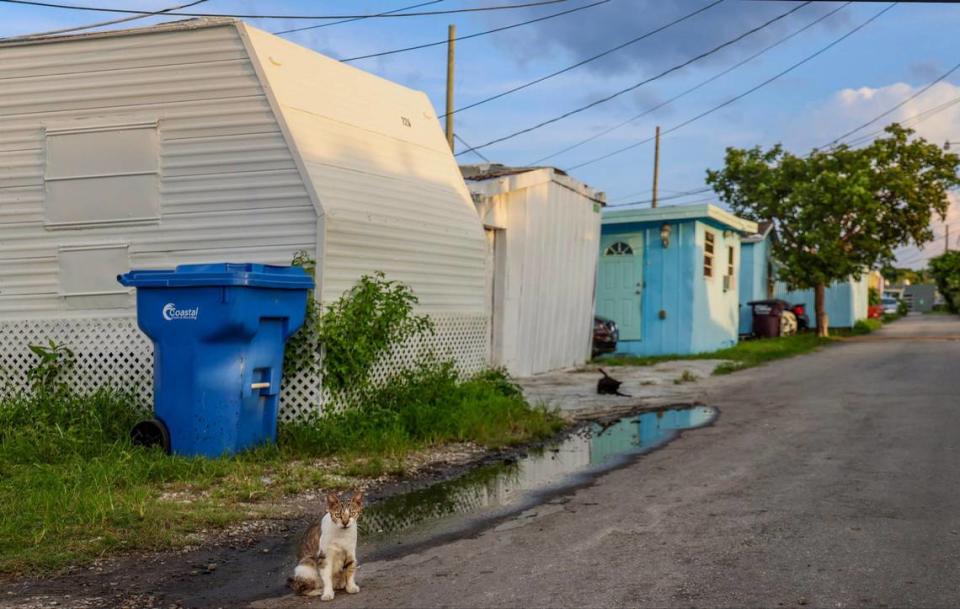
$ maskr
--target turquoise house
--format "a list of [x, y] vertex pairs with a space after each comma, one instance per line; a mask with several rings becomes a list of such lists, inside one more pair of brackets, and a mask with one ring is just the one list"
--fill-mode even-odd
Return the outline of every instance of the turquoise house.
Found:
[[741, 242], [741, 259], [739, 283], [739, 334], [744, 335], [752, 333], [752, 309], [748, 304], [749, 302], [773, 298], [774, 292], [774, 283], [773, 268], [771, 260], [771, 247], [774, 236], [773, 224], [769, 222], [759, 223], [758, 233], [745, 237]]
[[[811, 324], [816, 326], [814, 290], [791, 290], [782, 282], [776, 281], [775, 272], [776, 265], [772, 258], [772, 242], [775, 236], [771, 223], [761, 223], [756, 234], [745, 237], [742, 241], [741, 250], [739, 328], [739, 333], [743, 335], [752, 333], [752, 310], [747, 303], [776, 297], [792, 304], [804, 304]], [[859, 280], [849, 279], [831, 284], [825, 291], [825, 306], [831, 327], [842, 328], [852, 327], [856, 321], [867, 318], [868, 296], [868, 279], [866, 274]]]
[[[869, 284], [869, 276], [866, 273], [858, 280], [851, 277], [844, 281], [839, 281], [832, 284], [825, 289], [825, 308], [829, 322], [829, 327], [836, 328], [852, 328], [857, 321], [868, 318]], [[813, 289], [799, 290], [789, 290], [783, 282], [777, 282], [775, 296], [794, 304], [802, 303], [806, 305], [806, 310], [812, 326], [816, 326], [815, 303], [815, 295]]]
[[691, 205], [640, 209], [605, 209], [603, 213], [596, 295], [596, 314], [614, 320], [620, 329], [618, 352], [642, 355], [691, 354], [712, 351], [737, 343], [739, 325], [737, 281], [739, 277], [741, 238], [757, 233], [757, 223], [742, 219], [714, 205]]

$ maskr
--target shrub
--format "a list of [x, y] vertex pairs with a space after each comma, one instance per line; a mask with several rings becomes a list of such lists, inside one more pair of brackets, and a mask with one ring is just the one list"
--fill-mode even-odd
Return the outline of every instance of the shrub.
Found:
[[875, 319], [866, 319], [864, 320], [858, 320], [852, 328], [851, 334], [855, 336], [868, 334], [874, 331], [879, 330], [882, 326], [882, 321]]
[[960, 312], [960, 251], [951, 251], [929, 260], [929, 267], [940, 292], [943, 296], [950, 311], [956, 313]]
[[[323, 385], [342, 403], [369, 389], [370, 374], [374, 366], [395, 347], [413, 338], [434, 333], [433, 321], [427, 316], [414, 314], [414, 307], [419, 301], [410, 287], [400, 282], [387, 280], [382, 271], [370, 275], [365, 275], [324, 312], [314, 298], [309, 299], [304, 326], [290, 340], [286, 348], [284, 370], [289, 375], [306, 369], [321, 375]], [[314, 273], [315, 263], [305, 252], [299, 252], [292, 261], [310, 273]]]

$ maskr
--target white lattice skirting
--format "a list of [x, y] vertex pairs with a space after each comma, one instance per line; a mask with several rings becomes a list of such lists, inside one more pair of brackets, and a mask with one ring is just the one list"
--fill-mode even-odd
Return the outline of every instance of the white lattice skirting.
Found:
[[[71, 348], [76, 355], [76, 364], [66, 381], [82, 393], [105, 385], [133, 392], [140, 397], [145, 405], [152, 405], [153, 365], [153, 344], [137, 327], [135, 318], [124, 317], [49, 320], [42, 319], [0, 322], [0, 370], [4, 392], [21, 391], [29, 388], [26, 373], [38, 359], [29, 349], [30, 345], [47, 343], [51, 340]], [[482, 315], [446, 315], [433, 317], [436, 329], [435, 336], [397, 348], [374, 372], [374, 380], [382, 380], [392, 372], [410, 365], [426, 350], [441, 358], [453, 360], [461, 373], [468, 374], [482, 370], [488, 364], [489, 344], [488, 319]], [[319, 375], [305, 373], [283, 380], [280, 417], [288, 421], [322, 410], [326, 400]]]

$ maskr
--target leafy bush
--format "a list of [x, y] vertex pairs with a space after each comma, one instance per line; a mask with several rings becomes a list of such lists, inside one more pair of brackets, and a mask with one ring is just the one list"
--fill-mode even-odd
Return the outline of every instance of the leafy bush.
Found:
[[62, 380], [63, 375], [73, 368], [75, 361], [74, 351], [64, 345], [60, 345], [50, 339], [47, 345], [29, 345], [30, 351], [39, 359], [27, 372], [27, 377], [34, 391], [43, 391], [47, 392], [59, 389], [63, 389]]
[[882, 301], [880, 293], [878, 289], [871, 286], [868, 290], [868, 306], [878, 306], [882, 304]]
[[[362, 276], [357, 283], [324, 311], [312, 297], [309, 301], [304, 326], [288, 342], [285, 360], [285, 373], [289, 374], [308, 369], [321, 375], [323, 386], [343, 401], [368, 389], [372, 367], [395, 347], [414, 337], [433, 333], [434, 327], [431, 319], [425, 315], [415, 315], [413, 310], [418, 301], [411, 288], [400, 282], [387, 280], [381, 271]], [[304, 252], [298, 252], [293, 262], [312, 274], [315, 270], [315, 262]]]
[[950, 311], [956, 313], [960, 313], [960, 251], [951, 251], [929, 260], [929, 268], [936, 282], [938, 289], [943, 296]]
[[860, 335], [865, 335], [882, 328], [882, 321], [875, 319], [867, 319], [863, 320], [858, 320], [853, 327], [850, 333], [855, 336]]

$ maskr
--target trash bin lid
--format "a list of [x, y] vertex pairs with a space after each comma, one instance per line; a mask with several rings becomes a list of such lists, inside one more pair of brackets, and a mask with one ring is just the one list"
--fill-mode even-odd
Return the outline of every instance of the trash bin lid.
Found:
[[186, 287], [207, 287], [230, 286], [282, 289], [312, 289], [315, 285], [314, 280], [299, 266], [279, 266], [251, 263], [218, 263], [214, 264], [193, 264], [179, 265], [175, 269], [161, 270], [132, 270], [116, 277], [123, 286], [153, 288]]

